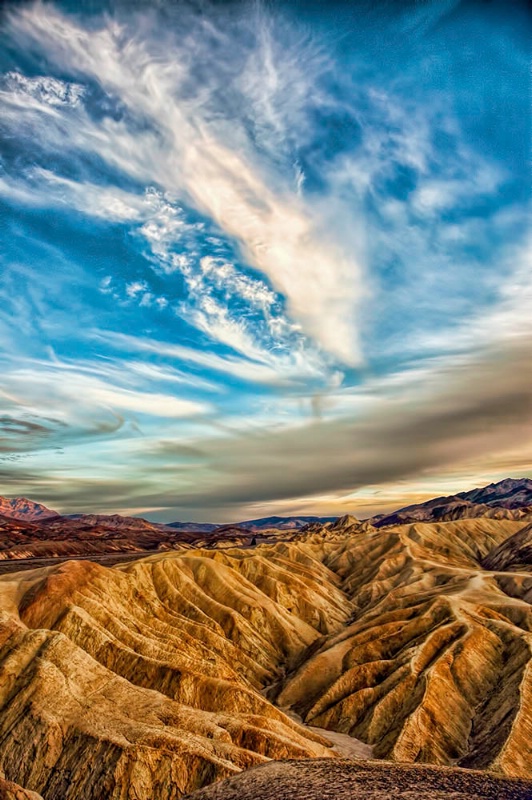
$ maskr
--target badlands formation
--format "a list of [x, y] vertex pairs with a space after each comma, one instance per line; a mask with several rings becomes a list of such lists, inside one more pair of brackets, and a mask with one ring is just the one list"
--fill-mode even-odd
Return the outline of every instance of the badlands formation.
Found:
[[[437, 791], [437, 772], [425, 794], [411, 792], [416, 779], [379, 771], [397, 768], [371, 761], [364, 769], [369, 788], [397, 775], [397, 793], [404, 783], [406, 797], [463, 797], [462, 789], [472, 797], [529, 797], [532, 783], [499, 783], [505, 779], [532, 779], [532, 584], [530, 520], [486, 517], [449, 521], [411, 522], [377, 528], [348, 516], [328, 525], [316, 524], [273, 542], [241, 547], [190, 548], [167, 550], [111, 568], [82, 560], [0, 575], [0, 777], [0, 797], [91, 800], [103, 799], [168, 800], [190, 794], [226, 777], [237, 787], [239, 772], [279, 759], [317, 759], [316, 780], [326, 764], [344, 787], [353, 784], [355, 767], [339, 757], [338, 741], [361, 741], [372, 758], [417, 765], [421, 780], [430, 773], [418, 763], [483, 770], [484, 783], [471, 772], [444, 770], [454, 795]], [[235, 797], [219, 784], [198, 797]], [[271, 774], [266, 766], [241, 776]], [[315, 774], [304, 760], [301, 775]]]

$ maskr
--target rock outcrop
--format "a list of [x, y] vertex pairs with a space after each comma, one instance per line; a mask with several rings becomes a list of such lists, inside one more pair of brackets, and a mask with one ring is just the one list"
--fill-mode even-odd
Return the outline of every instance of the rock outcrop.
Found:
[[33, 792], [26, 790], [21, 786], [10, 781], [8, 781], [0, 777], [0, 800], [43, 800], [41, 796]]

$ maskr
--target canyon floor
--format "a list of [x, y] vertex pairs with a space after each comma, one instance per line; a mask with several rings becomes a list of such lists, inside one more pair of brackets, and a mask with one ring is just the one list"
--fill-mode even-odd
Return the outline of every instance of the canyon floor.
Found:
[[[526, 520], [483, 517], [435, 522], [425, 521], [375, 527], [348, 517], [252, 546], [179, 547], [110, 567], [82, 559], [0, 575], [0, 776], [0, 797], [91, 800], [127, 798], [169, 800], [197, 792], [198, 798], [274, 797], [259, 783], [276, 774], [278, 800], [301, 797], [518, 798], [532, 797], [532, 569], [530, 562], [532, 527]], [[382, 762], [345, 760], [347, 755], [386, 760]], [[430, 771], [421, 764], [455, 768]]]

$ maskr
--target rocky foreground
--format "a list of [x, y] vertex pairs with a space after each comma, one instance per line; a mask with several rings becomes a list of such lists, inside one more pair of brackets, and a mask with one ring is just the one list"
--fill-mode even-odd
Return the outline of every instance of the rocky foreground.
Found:
[[[336, 755], [326, 729], [352, 736], [373, 748], [373, 757], [415, 764], [453, 765], [486, 770], [485, 786], [497, 785], [495, 776], [532, 779], [532, 569], [526, 560], [532, 531], [519, 520], [482, 518], [375, 528], [346, 517], [333, 525], [312, 527], [289, 541], [244, 548], [171, 550], [111, 569], [85, 560], [0, 576], [0, 767], [7, 780], [48, 800], [118, 798], [171, 800], [274, 759], [329, 759], [315, 763], [330, 765]], [[497, 797], [471, 789], [469, 797]], [[291, 713], [298, 713], [306, 725], [296, 723]]]
[[514, 779], [499, 778], [489, 774], [475, 771], [413, 765], [321, 759], [316, 760], [273, 762], [244, 772], [235, 777], [226, 779], [189, 795], [185, 800], [323, 800], [327, 798], [331, 800], [417, 800], [531, 800], [531, 783]]

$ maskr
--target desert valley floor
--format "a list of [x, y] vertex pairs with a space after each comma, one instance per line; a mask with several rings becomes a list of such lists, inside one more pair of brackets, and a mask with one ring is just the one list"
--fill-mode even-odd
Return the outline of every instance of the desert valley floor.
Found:
[[[198, 791], [198, 798], [321, 797], [435, 797], [524, 798], [532, 796], [532, 569], [532, 525], [524, 512], [494, 513], [482, 516], [374, 525], [349, 517], [299, 530], [271, 532], [269, 541], [233, 545], [226, 537], [208, 547], [184, 543], [111, 567], [81, 559], [19, 571], [15, 561], [0, 579], [0, 767], [5, 798], [170, 800]], [[241, 772], [273, 760], [291, 760], [276, 771]], [[327, 795], [325, 763], [340, 783]], [[432, 770], [419, 763], [483, 771]], [[363, 794], [361, 774], [375, 794]], [[271, 794], [281, 774], [285, 787]]]

